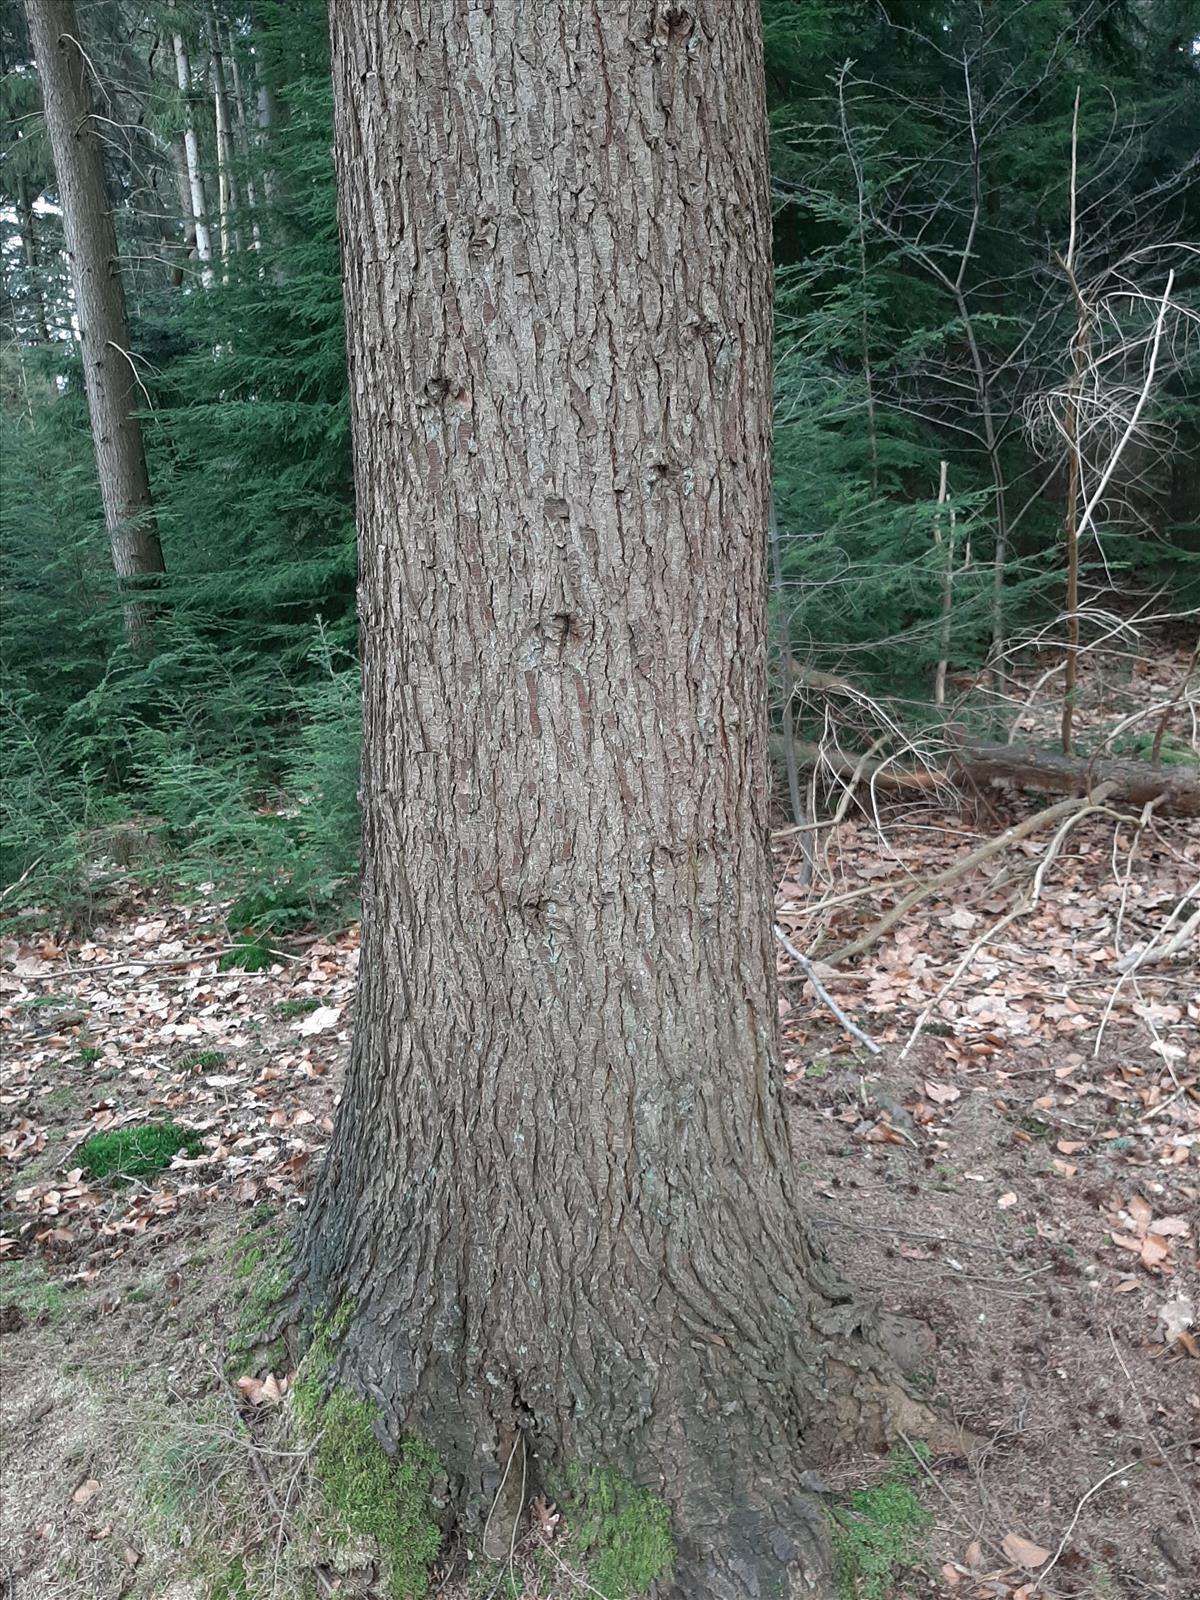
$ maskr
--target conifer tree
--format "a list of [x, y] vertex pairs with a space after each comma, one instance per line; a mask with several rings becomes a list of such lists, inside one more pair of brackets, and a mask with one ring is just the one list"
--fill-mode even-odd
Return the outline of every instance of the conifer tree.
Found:
[[94, 126], [86, 54], [72, 0], [26, 0], [31, 40], [37, 64], [66, 237], [93, 444], [114, 570], [124, 596], [126, 638], [139, 653], [148, 648], [150, 609], [145, 593], [165, 570], [152, 504], [142, 432], [137, 412], [138, 388], [115, 231], [100, 142]]

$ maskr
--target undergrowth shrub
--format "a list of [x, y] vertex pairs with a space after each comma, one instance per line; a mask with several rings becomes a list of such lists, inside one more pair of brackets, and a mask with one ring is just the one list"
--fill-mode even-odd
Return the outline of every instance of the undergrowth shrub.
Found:
[[[175, 624], [167, 629], [163, 650], [147, 663], [120, 660], [54, 725], [31, 719], [16, 693], [0, 694], [0, 730], [6, 757], [0, 776], [0, 884], [24, 883], [2, 909], [10, 917], [18, 908], [41, 904], [60, 920], [83, 923], [119, 864], [142, 878], [211, 885], [234, 901], [229, 927], [254, 939], [342, 914], [356, 893], [358, 850], [359, 675], [355, 662], [332, 647], [319, 627], [312, 650], [309, 682], [272, 681], [246, 661], [222, 668], [212, 647]], [[156, 846], [139, 862], [113, 863], [102, 830], [135, 818]]]

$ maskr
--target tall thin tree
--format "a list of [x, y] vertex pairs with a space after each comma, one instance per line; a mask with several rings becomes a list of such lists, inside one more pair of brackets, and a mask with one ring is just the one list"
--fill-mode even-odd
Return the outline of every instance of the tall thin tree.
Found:
[[[202, 165], [198, 130], [196, 125], [191, 61], [187, 41], [182, 31], [177, 29], [172, 36], [177, 84], [183, 105], [184, 127], [183, 136], [189, 187], [191, 217], [197, 255], [201, 263], [201, 279], [207, 287], [212, 284], [213, 248], [204, 171]], [[177, 16], [177, 0], [171, 0], [171, 12]]]
[[84, 379], [99, 480], [114, 569], [123, 592], [126, 638], [138, 650], [147, 644], [150, 612], [145, 590], [165, 569], [152, 503], [138, 405], [139, 389], [130, 342], [126, 300], [100, 142], [93, 118], [89, 59], [81, 38], [73, 0], [25, 0], [30, 34], [42, 89], [46, 123], [53, 156], [79, 330]]

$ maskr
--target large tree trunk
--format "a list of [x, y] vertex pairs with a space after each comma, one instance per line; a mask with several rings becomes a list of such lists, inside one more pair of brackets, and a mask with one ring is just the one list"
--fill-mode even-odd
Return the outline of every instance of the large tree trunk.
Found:
[[827, 1280], [799, 1218], [780, 1089], [768, 842], [765, 571], [771, 407], [771, 270], [763, 79], [757, 7], [564, 6], [553, 11], [502, 0], [465, 18], [452, 0], [387, 7], [333, 0], [337, 137], [360, 530], [364, 694], [364, 945], [353, 1061], [331, 1151], [307, 1217], [300, 1257], [314, 1304], [354, 1303], [338, 1375], [381, 1405], [391, 1437], [412, 1430], [440, 1451], [460, 1526], [510, 1530], [525, 1488], [567, 1461], [621, 1470], [668, 1499], [679, 1543], [678, 1592], [719, 1597], [827, 1593], [824, 1521], [806, 1469], [819, 1450], [858, 1433], [880, 1437], [901, 1397], [862, 1311]]
[[142, 433], [137, 413], [138, 385], [131, 352], [125, 295], [99, 140], [94, 132], [88, 75], [91, 69], [84, 52], [73, 0], [26, 0], [29, 29], [43, 94], [47, 129], [54, 161], [80, 335], [84, 379], [102, 499], [115, 572], [126, 597], [125, 622], [128, 641], [139, 650], [146, 645], [149, 611], [143, 591], [165, 571], [152, 505]]

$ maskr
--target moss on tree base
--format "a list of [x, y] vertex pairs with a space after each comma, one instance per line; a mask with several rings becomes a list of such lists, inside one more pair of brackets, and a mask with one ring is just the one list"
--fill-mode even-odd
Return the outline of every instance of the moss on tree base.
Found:
[[408, 1437], [393, 1456], [384, 1449], [375, 1433], [378, 1408], [340, 1388], [326, 1389], [336, 1344], [353, 1314], [353, 1306], [345, 1302], [330, 1319], [317, 1323], [302, 1375], [293, 1390], [293, 1409], [305, 1432], [314, 1441], [312, 1464], [317, 1491], [330, 1519], [321, 1533], [335, 1546], [365, 1539], [377, 1548], [387, 1567], [387, 1591], [393, 1600], [417, 1600], [427, 1592], [430, 1567], [441, 1549], [444, 1536], [433, 1515], [432, 1490], [443, 1469], [435, 1453], [419, 1441]]
[[571, 1544], [588, 1583], [610, 1600], [624, 1600], [647, 1593], [653, 1583], [672, 1576], [676, 1555], [669, 1508], [661, 1499], [616, 1472], [599, 1469], [586, 1470], [574, 1464], [549, 1485], [567, 1518]]

